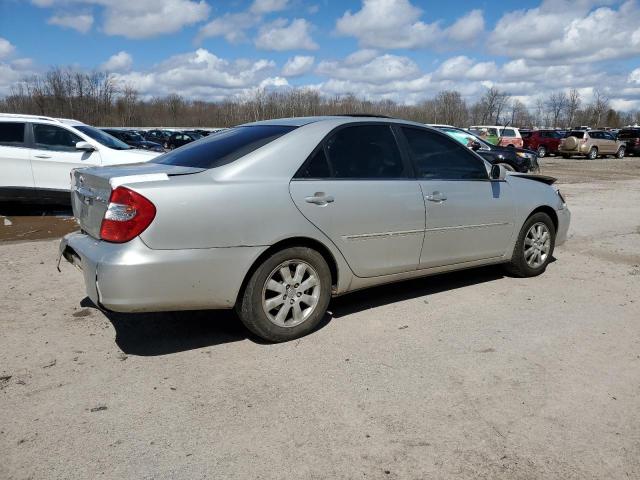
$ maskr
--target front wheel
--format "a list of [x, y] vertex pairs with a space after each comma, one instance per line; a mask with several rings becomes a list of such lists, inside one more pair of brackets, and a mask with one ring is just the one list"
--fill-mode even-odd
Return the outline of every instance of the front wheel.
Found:
[[513, 252], [511, 261], [506, 267], [509, 272], [514, 275], [520, 277], [530, 277], [542, 274], [545, 270], [552, 256], [554, 250], [556, 233], [554, 225], [550, 217], [546, 213], [538, 212], [527, 219], [520, 232]]
[[291, 247], [275, 253], [264, 261], [251, 276], [236, 308], [241, 321], [254, 334], [268, 341], [275, 342], [289, 341], [310, 333], [320, 322], [324, 316], [330, 300], [331, 292], [331, 275], [330, 270], [323, 256], [315, 250], [305, 247]]
[[620, 159], [624, 158], [625, 154], [625, 149], [624, 147], [620, 147], [616, 153], [616, 158]]

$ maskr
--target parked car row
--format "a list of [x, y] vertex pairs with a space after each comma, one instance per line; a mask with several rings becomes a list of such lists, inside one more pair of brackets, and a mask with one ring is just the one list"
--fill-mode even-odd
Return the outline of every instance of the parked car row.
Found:
[[172, 150], [181, 146], [209, 135], [211, 131], [202, 129], [178, 131], [162, 129], [140, 130], [121, 128], [103, 128], [102, 130], [117, 138], [135, 148], [139, 148], [159, 152], [163, 152], [167, 150]]

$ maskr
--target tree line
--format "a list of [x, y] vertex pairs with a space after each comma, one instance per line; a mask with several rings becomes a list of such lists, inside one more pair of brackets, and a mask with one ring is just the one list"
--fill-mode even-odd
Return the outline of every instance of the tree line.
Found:
[[258, 90], [242, 99], [234, 98], [218, 102], [186, 99], [178, 93], [162, 97], [146, 98], [129, 86], [119, 86], [110, 74], [103, 72], [81, 72], [70, 69], [54, 68], [46, 73], [28, 78], [14, 87], [9, 94], [0, 100], [0, 112], [30, 114], [76, 119], [93, 125], [126, 127], [175, 126], [208, 127], [226, 127], [257, 120], [284, 117], [364, 113], [385, 115], [422, 122], [463, 126], [488, 124], [509, 125], [520, 127], [559, 127], [564, 128], [580, 125], [596, 127], [619, 127], [640, 122], [640, 111], [624, 112], [611, 108], [609, 100], [602, 91], [596, 90], [591, 100], [585, 103], [577, 89], [552, 93], [538, 99], [534, 108], [528, 108], [516, 98], [496, 88], [488, 88], [477, 102], [468, 103], [457, 90], [443, 91], [431, 98], [414, 105], [407, 105], [388, 100], [371, 101], [352, 94], [338, 96], [325, 96], [314, 90], [301, 88], [273, 91]]

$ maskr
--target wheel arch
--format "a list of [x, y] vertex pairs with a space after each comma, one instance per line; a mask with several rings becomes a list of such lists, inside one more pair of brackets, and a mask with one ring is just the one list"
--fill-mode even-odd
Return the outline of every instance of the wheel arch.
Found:
[[556, 211], [551, 207], [547, 205], [542, 205], [530, 212], [525, 221], [529, 219], [533, 215], [537, 213], [544, 213], [548, 215], [551, 219], [553, 223], [555, 231], [557, 232], [559, 223], [558, 217]]
[[295, 247], [307, 247], [315, 250], [322, 255], [330, 269], [332, 287], [333, 291], [337, 288], [339, 275], [338, 264], [332, 252], [321, 242], [315, 239], [308, 237], [293, 237], [281, 240], [267, 248], [253, 263], [247, 271], [243, 280], [237, 296], [236, 303], [241, 299], [247, 284], [249, 280], [257, 268], [271, 255], [286, 248]]

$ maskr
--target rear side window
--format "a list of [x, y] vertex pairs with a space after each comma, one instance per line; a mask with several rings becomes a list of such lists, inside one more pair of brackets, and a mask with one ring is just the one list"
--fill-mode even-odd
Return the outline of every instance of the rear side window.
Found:
[[25, 123], [15, 122], [0, 122], [0, 145], [11, 146], [24, 146], [25, 130]]
[[390, 127], [386, 125], [357, 125], [340, 129], [327, 140], [325, 146], [329, 161], [335, 178], [354, 179], [381, 179], [402, 178], [407, 176], [396, 141]]
[[465, 180], [486, 180], [488, 176], [484, 163], [467, 149], [458, 143], [442, 135], [424, 130], [404, 127], [402, 130], [407, 140], [411, 156], [416, 167], [418, 177], [424, 179]]
[[263, 125], [238, 127], [226, 130], [207, 136], [200, 140], [187, 144], [179, 149], [152, 159], [154, 163], [210, 169], [221, 166], [232, 162], [248, 154], [290, 132], [296, 128], [291, 126]]
[[515, 137], [516, 135], [514, 130], [512, 129], [504, 129], [502, 132], [502, 136], [505, 137]]
[[33, 129], [35, 148], [40, 149], [58, 151], [75, 151], [75, 144], [83, 140], [80, 137], [63, 128], [52, 125], [44, 124], [33, 124]]
[[567, 133], [566, 138], [573, 136], [580, 139], [584, 138], [585, 132], [583, 131], [571, 131]]

